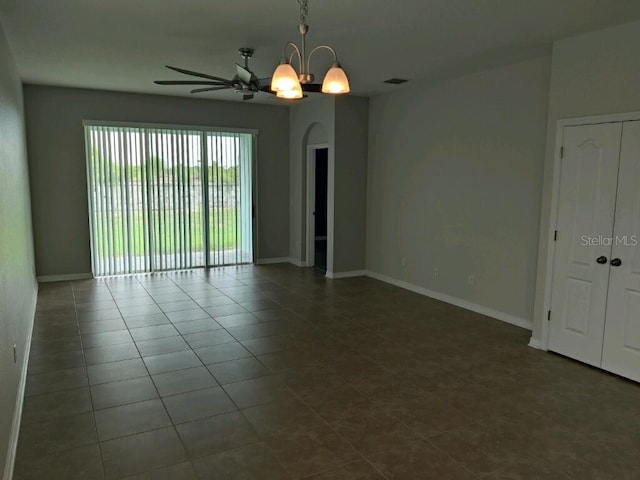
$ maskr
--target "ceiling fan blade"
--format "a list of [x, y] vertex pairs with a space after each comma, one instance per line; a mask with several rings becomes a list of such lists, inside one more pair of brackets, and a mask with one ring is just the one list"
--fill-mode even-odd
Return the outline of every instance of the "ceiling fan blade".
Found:
[[259, 87], [260, 90], [262, 90], [264, 86], [265, 87], [270, 88], [271, 82], [271, 77], [269, 77], [265, 78], [257, 79], [256, 82]]
[[154, 83], [161, 85], [227, 85], [227, 83], [220, 82], [216, 81], [196, 81], [174, 80], [170, 80], [166, 81], [154, 81]]
[[250, 100], [254, 98], [254, 95], [252, 94], [246, 94], [244, 95], [243, 96], [243, 101]]
[[253, 73], [247, 69], [240, 65], [236, 63], [236, 65], [237, 75], [239, 79], [248, 84], [251, 83], [251, 82], [254, 77]]
[[214, 91], [226, 89], [231, 88], [228, 86], [217, 86], [219, 87], [214, 87], [202, 88], [191, 90], [190, 94], [191, 93], [199, 93], [207, 91]]
[[172, 70], [188, 75], [200, 77], [226, 83], [227, 84], [231, 83], [230, 80], [219, 77], [206, 74], [192, 71], [176, 67], [169, 66], [167, 65], [166, 67]]
[[305, 84], [301, 84], [302, 90], [306, 92], [318, 93], [322, 91], [322, 84], [311, 83], [307, 83]]

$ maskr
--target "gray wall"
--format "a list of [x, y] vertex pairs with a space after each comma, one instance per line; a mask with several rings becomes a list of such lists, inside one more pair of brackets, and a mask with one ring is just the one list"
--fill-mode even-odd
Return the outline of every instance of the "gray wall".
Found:
[[551, 205], [552, 182], [557, 120], [575, 117], [640, 111], [640, 56], [637, 49], [640, 44], [640, 22], [635, 22], [554, 42], [550, 87], [546, 157], [544, 173], [544, 187], [542, 199], [536, 303], [534, 318], [533, 340], [540, 343], [543, 339], [543, 326], [546, 316], [544, 308], [544, 280], [546, 276], [547, 251]]
[[364, 270], [366, 266], [366, 229], [367, 207], [367, 167], [369, 99], [351, 96], [342, 96], [335, 99], [335, 152], [334, 179], [334, 245], [333, 268], [334, 273]]
[[[1, 26], [0, 27], [0, 114], [0, 476], [5, 470], [8, 450], [20, 380], [26, 366], [24, 362], [26, 348], [33, 322], [37, 289], [34, 273], [34, 266], [28, 172], [25, 139], [22, 88], [15, 65]], [[17, 364], [13, 360], [13, 344], [17, 346]]]
[[[371, 100], [369, 134], [367, 260], [369, 270], [496, 311], [527, 322], [532, 320], [548, 97], [550, 58], [544, 57], [437, 83], [419, 83]], [[469, 275], [475, 276], [475, 285], [469, 285]]]
[[31, 180], [37, 274], [41, 276], [86, 273], [91, 271], [84, 144], [82, 120], [94, 120], [259, 129], [257, 154], [258, 166], [258, 258], [284, 257], [288, 255], [288, 198], [288, 111], [287, 107], [197, 99], [27, 85], [25, 89], [25, 103]]

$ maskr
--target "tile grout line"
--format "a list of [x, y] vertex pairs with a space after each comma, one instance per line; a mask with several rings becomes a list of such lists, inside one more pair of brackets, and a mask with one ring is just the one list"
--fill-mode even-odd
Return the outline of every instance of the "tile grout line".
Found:
[[87, 387], [91, 404], [92, 414], [96, 437], [97, 444], [100, 457], [100, 464], [102, 479], [106, 478], [104, 466], [104, 458], [100, 439], [97, 426], [94, 404], [93, 394], [89, 377], [88, 370], [86, 363], [86, 359], [84, 355], [84, 346], [82, 336], [80, 332], [80, 328], [76, 300], [75, 286], [73, 282], [71, 282], [72, 295], [73, 295], [74, 308], [82, 352], [83, 359], [87, 381]]
[[[135, 347], [138, 352], [140, 360], [141, 361], [156, 392], [158, 400], [159, 400], [167, 417], [171, 423], [171, 428], [178, 439], [179, 440], [185, 454], [186, 461], [191, 462], [187, 454], [187, 451], [183, 442], [177, 430], [176, 426], [156, 385], [140, 350], [137, 343], [131, 334], [130, 329], [116, 301], [116, 305], [123, 319]], [[136, 282], [141, 285], [144, 290], [149, 294], [155, 305], [164, 313], [155, 300], [149, 293], [137, 276], [135, 276]], [[169, 426], [159, 427], [159, 428], [131, 434], [131, 436], [154, 431], [166, 429]], [[143, 472], [135, 472], [133, 473], [129, 473], [126, 475], [136, 475]], [[165, 468], [172, 465], [168, 465], [158, 468]], [[123, 437], [119, 437], [110, 440], [116, 440]]]
[[[165, 403], [162, 396], [161, 396], [159, 391], [153, 380], [153, 377], [149, 371], [147, 365], [146, 367], [146, 362], [144, 362], [144, 358], [137, 345], [137, 342], [133, 338], [132, 336], [132, 340], [140, 356], [140, 358], [143, 363], [152, 382], [160, 400], [166, 413], [172, 424], [172, 427], [181, 443], [184, 450], [186, 454], [187, 450], [184, 443], [184, 442], [182, 438], [177, 430], [177, 425], [180, 425], [184, 423], [190, 423], [188, 422], [183, 422], [179, 424], [175, 424], [168, 411]], [[197, 354], [186, 340], [182, 334], [182, 333], [178, 331], [178, 335], [174, 335], [176, 336], [180, 336], [183, 340], [189, 346], [189, 350], [183, 350], [186, 351], [192, 351], [196, 356], [208, 373], [213, 379], [225, 394], [233, 404], [238, 412], [241, 413], [241, 411], [233, 400], [234, 399], [230, 398], [226, 391], [218, 381], [211, 373], [208, 368], [208, 367]], [[151, 298], [154, 302], [154, 303], [161, 311], [166, 317], [166, 313], [157, 302], [145, 285], [136, 278], [138, 282]], [[107, 440], [107, 441], [112, 440], [114, 440], [118, 438], [124, 438], [128, 436], [131, 436], [139, 434], [162, 429], [167, 427], [158, 427], [160, 428], [148, 430], [144, 432], [139, 432], [112, 439]], [[182, 289], [180, 285], [176, 283], [173, 279], [169, 278], [167, 279], [170, 281], [176, 286], [185, 294], [191, 298], [189, 294]], [[119, 311], [130, 334], [130, 329], [126, 322], [125, 318], [122, 314], [118, 305], [117, 306], [117, 302], [114, 296], [114, 300]], [[189, 456], [187, 454], [187, 460], [189, 463], [193, 463], [192, 462]], [[171, 325], [175, 327], [174, 322], [169, 319], [168, 319]], [[253, 427], [243, 415], [243, 417], [248, 423], [251, 427], [253, 430]], [[221, 328], [231, 335], [225, 328], [221, 325]], [[205, 280], [206, 283], [217, 289], [217, 288]], [[204, 417], [207, 418], [211, 418], [216, 416], [218, 415], [214, 415], [209, 417]], [[211, 319], [215, 321], [215, 318], [209, 315]], [[237, 304], [238, 303], [232, 300], [234, 299], [231, 299], [233, 302]], [[107, 288], [109, 288], [108, 285], [107, 283]], [[112, 293], [110, 288], [109, 291]], [[199, 391], [197, 390], [191, 390], [194, 391]], [[132, 402], [135, 403], [140, 403], [138, 402]], [[217, 414], [219, 415], [223, 414], [222, 412], [221, 414]], [[167, 338], [165, 337], [160, 337], [163, 338]], [[194, 367], [197, 368], [201, 368], [199, 367]], [[188, 392], [183, 392], [186, 393], [190, 393]], [[113, 382], [109, 382], [107, 383], [111, 383]], [[198, 390], [202, 390], [204, 389], [200, 389]], [[238, 343], [240, 343], [239, 340]]]
[[[238, 406], [236, 402], [228, 393], [224, 388], [224, 386], [219, 382], [218, 381], [213, 374], [211, 374], [219, 385], [222, 390], [235, 407], [237, 412], [241, 415], [244, 420], [251, 429], [257, 438], [261, 440], [257, 441], [259, 442], [255, 442], [251, 443], [238, 447], [239, 448], [245, 447], [252, 444], [259, 443], [263, 441], [257, 431], [253, 425], [246, 416], [242, 410]], [[274, 456], [276, 455], [272, 455], [274, 458], [278, 463], [291, 477], [293, 480], [293, 474]], [[252, 356], [254, 358], [261, 364], [262, 364], [250, 351], [249, 352]], [[220, 325], [227, 333], [231, 335], [226, 329], [224, 326]], [[205, 455], [207, 456], [199, 457], [200, 458], [205, 458], [211, 455]], [[200, 476], [196, 469], [196, 473], [200, 479]], [[208, 365], [205, 365], [205, 369], [206, 367], [209, 372]], [[242, 345], [237, 339], [235, 340]], [[214, 316], [212, 319], [215, 320]], [[245, 348], [243, 344], [243, 348], [247, 349]], [[214, 415], [213, 417], [214, 417], [218, 415]], [[209, 418], [213, 418], [211, 417], [206, 417]], [[233, 361], [235, 360], [231, 360], [229, 361]], [[223, 363], [225, 362], [221, 362], [219, 363]], [[181, 441], [183, 441], [181, 437]], [[266, 368], [269, 370], [271, 369]], [[218, 452], [221, 453], [223, 452]]]

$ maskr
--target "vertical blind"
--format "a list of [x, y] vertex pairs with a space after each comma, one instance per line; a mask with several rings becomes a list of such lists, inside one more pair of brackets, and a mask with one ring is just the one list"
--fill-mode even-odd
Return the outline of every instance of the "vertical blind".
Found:
[[85, 125], [85, 131], [93, 273], [99, 276], [248, 263], [253, 260], [252, 205], [252, 177], [253, 135], [248, 133], [123, 126]]

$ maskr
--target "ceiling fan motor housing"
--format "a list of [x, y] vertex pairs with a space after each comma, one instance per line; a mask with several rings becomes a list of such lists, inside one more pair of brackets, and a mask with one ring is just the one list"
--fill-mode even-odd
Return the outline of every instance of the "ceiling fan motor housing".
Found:
[[251, 58], [255, 52], [256, 51], [252, 48], [240, 48], [238, 51], [241, 56], [246, 59]]

